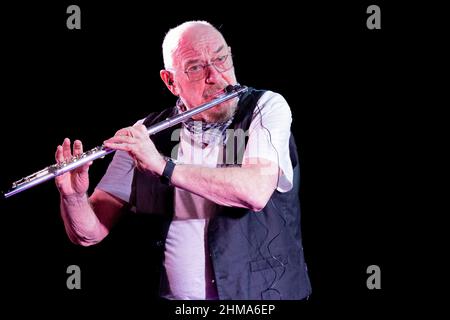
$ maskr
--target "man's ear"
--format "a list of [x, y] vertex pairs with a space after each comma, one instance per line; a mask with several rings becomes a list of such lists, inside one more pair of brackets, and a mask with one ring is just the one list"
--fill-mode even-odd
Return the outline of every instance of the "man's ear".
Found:
[[160, 72], [160, 76], [162, 80], [166, 85], [169, 90], [176, 96], [178, 96], [177, 88], [176, 87], [173, 80], [173, 76], [171, 72], [166, 70], [161, 70]]

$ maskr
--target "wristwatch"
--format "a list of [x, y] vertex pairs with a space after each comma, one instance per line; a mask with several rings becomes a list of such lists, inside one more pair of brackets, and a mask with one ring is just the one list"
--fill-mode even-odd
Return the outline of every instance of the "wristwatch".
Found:
[[175, 163], [172, 158], [168, 158], [166, 162], [166, 164], [162, 174], [160, 177], [160, 181], [164, 184], [167, 185], [171, 185], [171, 177], [172, 175], [176, 164]]

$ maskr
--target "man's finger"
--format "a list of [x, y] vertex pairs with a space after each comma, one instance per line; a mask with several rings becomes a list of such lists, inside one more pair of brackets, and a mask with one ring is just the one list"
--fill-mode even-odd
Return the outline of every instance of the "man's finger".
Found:
[[64, 162], [63, 149], [64, 148], [60, 145], [59, 145], [56, 150], [55, 155], [55, 159], [57, 163], [59, 163]]
[[147, 134], [147, 129], [145, 125], [141, 124], [137, 124], [132, 127], [134, 128], [138, 131], [143, 134]]
[[77, 156], [83, 153], [83, 146], [80, 140], [76, 140], [74, 141], [73, 150], [73, 155], [76, 156]]
[[81, 167], [81, 172], [86, 173], [84, 172], [88, 172], [89, 167], [92, 165], [93, 161], [91, 161], [85, 164]]
[[121, 135], [117, 135], [103, 142], [104, 144], [109, 143], [118, 144], [122, 144], [126, 143], [128, 144], [132, 144], [136, 143], [136, 139], [130, 136]]
[[72, 156], [70, 148], [70, 140], [71, 139], [65, 138], [62, 146], [63, 154], [65, 160], [70, 160]]

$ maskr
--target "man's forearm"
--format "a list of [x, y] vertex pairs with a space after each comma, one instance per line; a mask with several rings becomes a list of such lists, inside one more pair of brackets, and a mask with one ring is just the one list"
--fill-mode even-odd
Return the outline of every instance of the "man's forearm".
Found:
[[94, 244], [100, 241], [104, 236], [102, 234], [99, 221], [89, 202], [87, 195], [82, 196], [84, 197], [72, 196], [61, 196], [61, 200], [60, 204], [61, 214], [68, 237], [73, 243], [85, 246]]
[[257, 211], [263, 209], [275, 188], [277, 179], [275, 174], [267, 169], [257, 166], [222, 168], [210, 168], [192, 165], [177, 165], [172, 176], [172, 182], [175, 186], [196, 194], [212, 201], [220, 205], [229, 206], [242, 207]]

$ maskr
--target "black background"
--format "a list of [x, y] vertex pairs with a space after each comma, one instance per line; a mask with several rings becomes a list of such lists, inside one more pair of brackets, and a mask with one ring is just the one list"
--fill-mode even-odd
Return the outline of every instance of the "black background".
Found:
[[[56, 146], [66, 137], [83, 140], [86, 148], [96, 147], [118, 130], [144, 117], [150, 112], [172, 106], [175, 101], [158, 76], [163, 65], [160, 47], [166, 30], [184, 21], [193, 19], [208, 20], [221, 30], [232, 49], [238, 82], [252, 87], [269, 89], [283, 94], [290, 105], [294, 119], [292, 129], [299, 147], [302, 169], [301, 194], [304, 247], [314, 293], [307, 303], [279, 304], [280, 312], [309, 310], [354, 313], [362, 305], [369, 314], [398, 304], [405, 293], [407, 263], [404, 219], [409, 213], [403, 207], [408, 198], [403, 189], [405, 165], [401, 160], [410, 140], [408, 122], [410, 112], [404, 98], [412, 94], [403, 86], [411, 74], [411, 52], [417, 45], [410, 40], [422, 37], [421, 28], [414, 28], [408, 7], [380, 2], [287, 4], [280, 1], [266, 4], [193, 2], [182, 5], [165, 2], [160, 5], [117, 2], [62, 1], [52, 4], [22, 3], [2, 5], [2, 160], [1, 187], [6, 191], [11, 182], [53, 163]], [[169, 314], [172, 309], [146, 303], [145, 288], [151, 280], [145, 269], [145, 247], [138, 232], [145, 233], [145, 222], [125, 221], [101, 244], [88, 248], [77, 247], [68, 241], [59, 214], [58, 192], [51, 181], [1, 202], [1, 265], [3, 304], [19, 312], [38, 311], [48, 314], [61, 302], [70, 310], [81, 310], [88, 304], [99, 310], [125, 306], [134, 309], [141, 307], [152, 315], [157, 310]], [[82, 272], [82, 290], [66, 289], [66, 268], [72, 264], [79, 265]], [[371, 4], [379, 4], [382, 14], [382, 30], [368, 30], [366, 7]], [[81, 7], [81, 30], [68, 30], [66, 9], [72, 3]], [[373, 263], [381, 268], [381, 290], [368, 290], [366, 268]], [[111, 158], [95, 161], [91, 169], [91, 190], [99, 180]]]

